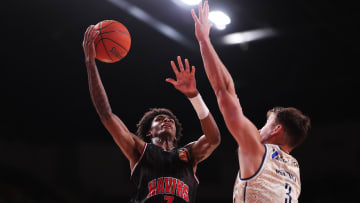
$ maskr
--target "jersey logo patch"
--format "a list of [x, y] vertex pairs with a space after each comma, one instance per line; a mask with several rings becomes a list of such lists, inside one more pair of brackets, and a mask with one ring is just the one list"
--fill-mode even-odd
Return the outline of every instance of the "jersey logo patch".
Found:
[[187, 153], [187, 150], [183, 149], [179, 149], [179, 159], [185, 162], [186, 162], [190, 161], [188, 159]]
[[272, 159], [276, 158], [278, 156], [278, 152], [276, 150], [272, 155]]

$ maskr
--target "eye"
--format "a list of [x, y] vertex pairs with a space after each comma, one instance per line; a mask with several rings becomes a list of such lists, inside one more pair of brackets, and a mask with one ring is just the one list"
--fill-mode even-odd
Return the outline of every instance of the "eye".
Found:
[[155, 118], [155, 121], [160, 121], [164, 119], [162, 116], [159, 116]]
[[174, 119], [170, 119], [168, 120], [172, 123], [175, 123]]

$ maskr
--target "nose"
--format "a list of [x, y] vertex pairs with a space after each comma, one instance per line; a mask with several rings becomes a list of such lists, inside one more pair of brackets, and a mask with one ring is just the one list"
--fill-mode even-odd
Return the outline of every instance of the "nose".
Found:
[[170, 122], [170, 118], [164, 118], [163, 122]]

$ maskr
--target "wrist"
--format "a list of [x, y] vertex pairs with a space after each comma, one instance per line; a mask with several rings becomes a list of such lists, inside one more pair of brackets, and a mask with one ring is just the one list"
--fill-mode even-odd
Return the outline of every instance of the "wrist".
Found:
[[208, 37], [203, 37], [205, 38], [198, 39], [198, 42], [201, 46], [201, 44], [205, 44], [210, 43], [210, 38]]
[[94, 65], [95, 63], [95, 58], [86, 57], [85, 60], [86, 65]]
[[200, 120], [204, 119], [205, 118], [209, 115], [209, 110], [206, 105], [201, 96], [199, 92], [195, 97], [189, 98], [188, 98], [193, 106]]
[[191, 93], [186, 94], [186, 95], [188, 98], [189, 99], [196, 97], [199, 93], [196, 89], [196, 91]]

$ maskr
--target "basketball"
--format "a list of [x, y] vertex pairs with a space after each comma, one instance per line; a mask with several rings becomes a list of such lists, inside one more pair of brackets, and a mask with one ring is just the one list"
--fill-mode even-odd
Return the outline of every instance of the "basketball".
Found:
[[106, 63], [114, 63], [119, 61], [124, 58], [127, 54], [130, 48], [131, 42], [131, 38], [127, 28], [119, 22], [114, 20], [105, 20], [100, 22], [95, 25], [94, 29], [99, 31], [99, 34], [95, 40], [94, 43], [96, 51], [96, 59]]

